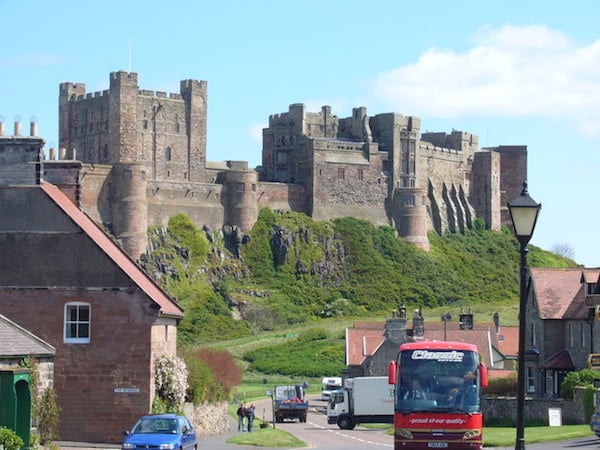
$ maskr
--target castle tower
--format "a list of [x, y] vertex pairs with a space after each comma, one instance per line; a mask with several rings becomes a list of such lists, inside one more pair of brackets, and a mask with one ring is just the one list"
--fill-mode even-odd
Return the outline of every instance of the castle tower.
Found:
[[68, 155], [69, 159], [75, 159], [71, 152], [76, 148], [75, 139], [75, 129], [72, 127], [76, 120], [75, 113], [71, 107], [71, 102], [75, 101], [78, 97], [83, 97], [87, 91], [84, 83], [76, 83], [66, 82], [60, 84], [59, 89], [59, 149], [68, 149]]
[[202, 181], [206, 165], [206, 147], [207, 125], [207, 82], [188, 79], [181, 81], [180, 90], [185, 106], [185, 116], [188, 144], [187, 152], [188, 170], [188, 177], [189, 181]]
[[137, 98], [139, 89], [138, 85], [137, 74], [120, 71], [110, 73], [110, 86], [109, 113], [108, 122], [109, 140], [108, 145], [111, 150], [113, 162], [136, 162], [137, 132], [138, 121], [137, 118]]
[[473, 206], [477, 217], [482, 218], [486, 223], [488, 228], [494, 230], [499, 230], [501, 223], [500, 202], [501, 204], [500, 185], [500, 179], [501, 163], [500, 154], [495, 151], [481, 151], [474, 154], [472, 170], [472, 178], [470, 198], [470, 202]]
[[250, 230], [256, 221], [258, 216], [257, 189], [258, 176], [256, 171], [247, 167], [247, 163], [229, 161], [228, 164], [231, 170], [224, 173], [227, 192], [228, 206], [226, 210], [225, 225], [238, 225], [242, 231], [246, 231]]
[[408, 242], [426, 251], [430, 250], [430, 244], [427, 235], [428, 230], [427, 209], [427, 190], [418, 188], [399, 188], [394, 190], [391, 205], [393, 220], [399, 235]]
[[146, 195], [147, 195], [146, 168], [143, 164], [119, 163], [113, 166], [111, 180], [114, 188], [112, 210], [112, 221], [113, 233], [120, 242], [125, 252], [134, 259], [138, 259], [146, 250], [147, 244], [148, 210]]

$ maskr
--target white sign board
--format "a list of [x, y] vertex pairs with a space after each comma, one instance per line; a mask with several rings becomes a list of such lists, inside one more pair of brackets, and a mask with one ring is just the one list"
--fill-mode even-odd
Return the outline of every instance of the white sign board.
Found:
[[559, 408], [548, 408], [549, 426], [562, 426], [562, 410]]
[[124, 387], [116, 387], [118, 388], [114, 388], [114, 392], [117, 393], [129, 393], [138, 394], [139, 392], [139, 388], [135, 387], [126, 388]]

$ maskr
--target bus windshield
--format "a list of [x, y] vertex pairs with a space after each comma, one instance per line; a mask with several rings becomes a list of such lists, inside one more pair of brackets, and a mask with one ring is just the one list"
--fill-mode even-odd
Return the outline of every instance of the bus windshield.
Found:
[[397, 412], [462, 412], [471, 413], [480, 412], [480, 386], [478, 376], [478, 356], [476, 352], [460, 350], [435, 350], [420, 349], [402, 351], [399, 356], [397, 384], [395, 403]]

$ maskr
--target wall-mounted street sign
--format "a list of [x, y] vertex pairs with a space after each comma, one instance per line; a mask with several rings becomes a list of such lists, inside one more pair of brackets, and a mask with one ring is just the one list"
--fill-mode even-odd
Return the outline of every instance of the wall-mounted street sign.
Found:
[[596, 353], [594, 353], [588, 355], [588, 364], [589, 368], [594, 369], [600, 369], [600, 354]]
[[117, 387], [113, 389], [115, 393], [125, 393], [129, 394], [130, 393], [134, 394], [138, 394], [140, 391], [138, 387]]
[[600, 294], [587, 294], [585, 298], [585, 305], [589, 307], [600, 306]]

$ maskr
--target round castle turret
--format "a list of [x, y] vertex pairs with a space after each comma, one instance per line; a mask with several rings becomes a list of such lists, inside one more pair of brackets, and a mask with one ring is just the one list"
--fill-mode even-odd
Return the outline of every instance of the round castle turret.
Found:
[[112, 218], [113, 232], [116, 238], [121, 241], [122, 246], [126, 253], [134, 259], [138, 259], [146, 250], [147, 244], [148, 211], [146, 193], [147, 184], [146, 179], [146, 169], [144, 165], [120, 163], [113, 166], [111, 178], [114, 188], [114, 201], [112, 207]]
[[430, 244], [427, 235], [428, 227], [426, 199], [427, 193], [425, 189], [415, 188], [394, 189], [392, 204], [392, 213], [397, 231], [406, 241], [426, 251], [430, 250]]
[[228, 202], [227, 214], [225, 220], [225, 225], [238, 225], [242, 231], [250, 230], [256, 221], [258, 216], [257, 187], [258, 175], [255, 170], [247, 168], [247, 163], [239, 164], [240, 168], [236, 167], [236, 163], [228, 162], [232, 170], [224, 173]]

